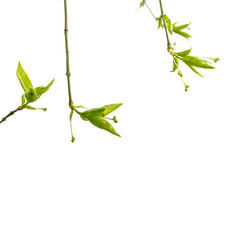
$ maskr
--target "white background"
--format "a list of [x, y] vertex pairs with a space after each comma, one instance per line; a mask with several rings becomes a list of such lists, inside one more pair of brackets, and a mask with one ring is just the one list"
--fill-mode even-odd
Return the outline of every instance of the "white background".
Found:
[[[199, 70], [205, 77], [201, 78], [182, 65], [185, 82], [191, 85], [187, 93], [177, 73], [170, 73], [172, 61], [166, 50], [165, 32], [157, 29], [156, 23], [146, 8], [136, 11], [140, 0], [69, 1], [69, 37], [72, 91], [74, 103], [91, 108], [119, 102], [125, 103], [114, 113], [120, 122], [114, 126], [123, 138], [119, 138], [95, 127], [74, 114], [73, 125], [76, 142], [71, 144], [67, 88], [65, 68], [64, 17], [63, 1], [49, 0], [34, 1], [30, 0], [13, 0], [0, 2], [1, 37], [0, 42], [0, 64], [1, 68], [0, 87], [0, 116], [2, 117], [20, 105], [22, 90], [15, 73], [19, 59], [35, 86], [46, 85], [55, 77], [55, 82], [51, 89], [32, 105], [36, 107], [49, 107], [47, 112], [25, 110], [16, 114], [0, 125], [0, 240], [80, 240], [160, 240], [187, 240], [240, 239], [240, 195], [239, 108], [240, 97], [238, 43], [238, 1], [201, 0], [163, 1], [164, 12], [175, 22], [184, 23], [192, 21], [190, 33], [193, 37], [190, 41], [174, 35], [169, 38], [176, 43], [175, 50], [180, 51], [193, 47], [192, 55], [218, 57], [222, 60], [216, 65], [216, 70]], [[149, 0], [148, 4], [156, 15], [160, 15], [157, 0]]]

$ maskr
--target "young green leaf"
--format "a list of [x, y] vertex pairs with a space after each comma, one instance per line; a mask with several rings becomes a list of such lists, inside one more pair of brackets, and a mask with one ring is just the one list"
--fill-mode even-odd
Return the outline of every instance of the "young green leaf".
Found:
[[188, 24], [187, 24], [176, 26], [177, 22], [173, 24], [173, 31], [179, 31], [183, 29], [188, 28], [188, 27], [191, 23], [191, 22]]
[[182, 36], [188, 39], [189, 37], [190, 39], [191, 35], [185, 32], [181, 31], [180, 31], [173, 29], [173, 32]]
[[200, 68], [210, 69], [214, 69], [216, 68], [211, 65], [209, 65], [209, 62], [205, 60], [201, 59], [197, 57], [191, 56], [183, 56], [180, 58], [185, 64]]
[[106, 105], [102, 107], [98, 108], [89, 109], [81, 113], [81, 117], [89, 119], [90, 118], [99, 117], [103, 117], [107, 115], [118, 108], [123, 104], [121, 103], [117, 104], [112, 104]]
[[204, 76], [200, 74], [195, 68], [190, 65], [186, 64], [191, 70], [200, 76], [202, 77]]
[[163, 27], [163, 21], [161, 15], [158, 19], [157, 17], [156, 20], [158, 23], [158, 29], [161, 27]]
[[123, 103], [120, 103], [116, 104], [111, 104], [103, 106], [104, 109], [105, 107], [104, 113], [103, 111], [103, 116], [105, 116], [109, 114], [118, 108], [122, 105], [123, 105]]
[[19, 61], [17, 70], [16, 74], [22, 87], [25, 92], [29, 91], [32, 87], [33, 88], [32, 84], [28, 76], [22, 67], [20, 63], [20, 61]]
[[102, 117], [104, 116], [103, 112], [104, 114], [105, 108], [103, 107], [99, 108], [97, 108], [89, 109], [83, 112], [81, 112], [81, 117], [86, 118], [88, 120], [90, 118], [98, 117]]
[[166, 14], [164, 17], [164, 19], [166, 22], [167, 28], [170, 34], [172, 35], [173, 33], [173, 27], [171, 23], [171, 18], [170, 20]]
[[191, 49], [180, 52], [176, 53], [175, 54], [179, 56], [185, 56], [189, 55], [192, 49], [191, 47]]
[[88, 120], [95, 126], [99, 128], [107, 131], [119, 137], [121, 137], [115, 130], [111, 124], [106, 120], [100, 117], [94, 117], [96, 118], [92, 118]]
[[45, 87], [42, 86], [35, 88], [36, 93], [38, 98], [50, 88], [53, 83], [55, 79], [54, 79]]

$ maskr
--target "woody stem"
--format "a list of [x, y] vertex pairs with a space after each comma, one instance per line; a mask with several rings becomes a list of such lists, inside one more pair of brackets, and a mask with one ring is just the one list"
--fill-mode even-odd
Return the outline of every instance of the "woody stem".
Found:
[[2, 119], [0, 122], [0, 124], [5, 121], [7, 120], [7, 118], [11, 116], [18, 111], [22, 110], [23, 109], [24, 109], [27, 104], [23, 104], [25, 105], [20, 106], [14, 110], [12, 111], [4, 117]]

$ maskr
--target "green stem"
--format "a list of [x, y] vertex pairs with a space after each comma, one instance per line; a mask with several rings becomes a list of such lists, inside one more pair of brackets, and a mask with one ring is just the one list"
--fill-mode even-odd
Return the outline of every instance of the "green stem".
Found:
[[73, 109], [71, 109], [70, 116], [70, 125], [72, 140], [70, 141], [74, 142], [75, 140], [74, 135], [73, 137], [72, 124], [72, 119], [73, 113]]
[[162, 19], [164, 24], [164, 27], [166, 35], [168, 48], [172, 47], [171, 46], [170, 40], [169, 40], [167, 28], [166, 23], [164, 19], [164, 14], [162, 5], [162, 1], [160, 0], [159, 1], [160, 7]]
[[185, 87], [185, 91], [186, 89], [187, 88], [189, 87], [185, 82], [182, 77], [181, 72], [176, 61], [175, 60], [173, 56], [173, 61], [176, 66], [177, 66], [178, 74], [180, 77]]
[[66, 54], [66, 72], [68, 88], [69, 102], [69, 106], [73, 104], [71, 92], [70, 77], [71, 76], [70, 72], [69, 55], [68, 37], [68, 22], [67, 5], [67, 0], [64, 0], [64, 4], [65, 18], [65, 27], [64, 31], [65, 35]]
[[157, 20], [155, 16], [151, 10], [146, 2], [145, 3], [145, 4], [147, 7], [149, 11], [154, 18], [156, 20]]
[[25, 105], [20, 106], [14, 110], [9, 113], [9, 114], [2, 118], [2, 121], [1, 119], [0, 124], [5, 121], [7, 120], [7, 118], [13, 115], [15, 114], [13, 113], [17, 113], [16, 112], [21, 110], [24, 109], [27, 104], [23, 104]]

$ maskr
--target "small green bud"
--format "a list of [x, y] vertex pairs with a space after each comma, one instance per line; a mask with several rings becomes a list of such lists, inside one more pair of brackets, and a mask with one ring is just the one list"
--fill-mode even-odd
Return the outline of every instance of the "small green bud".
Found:
[[140, 2], [140, 4], [139, 8], [143, 7], [145, 4], [145, 0], [142, 0], [144, 1]]
[[29, 90], [25, 95], [27, 102], [32, 102], [36, 101], [38, 97], [37, 96], [36, 90], [32, 88], [29, 89]]
[[167, 50], [173, 57], [175, 54], [174, 49], [170, 44], [167, 48]]
[[190, 86], [189, 85], [185, 85], [185, 91], [188, 91], [188, 89]]
[[181, 71], [179, 69], [178, 71], [178, 75], [181, 77], [183, 77], [183, 75]]
[[113, 123], [118, 123], [118, 121], [115, 115], [112, 120], [115, 122]]

